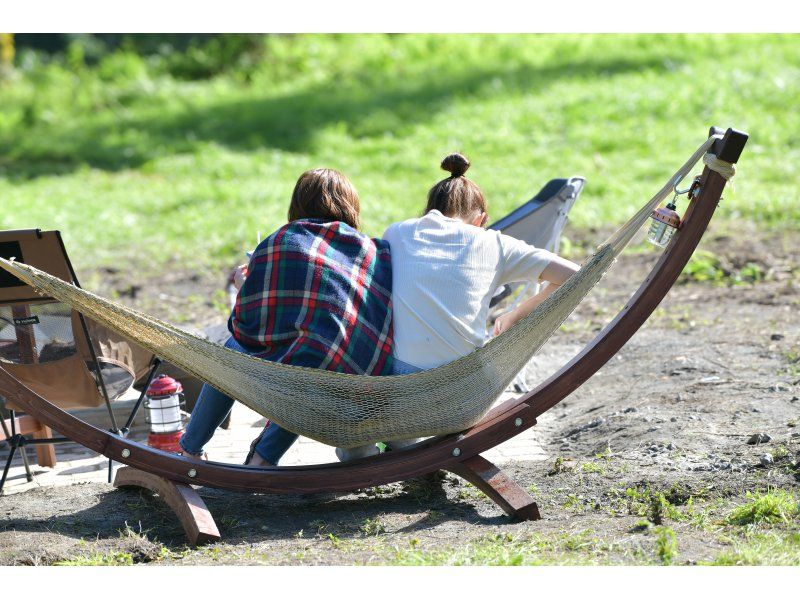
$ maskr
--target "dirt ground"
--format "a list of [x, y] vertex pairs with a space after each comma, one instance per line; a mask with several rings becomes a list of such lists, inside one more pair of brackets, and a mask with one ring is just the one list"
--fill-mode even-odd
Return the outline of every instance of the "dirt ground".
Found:
[[[235, 564], [617, 563], [634, 564], [753, 563], [800, 564], [800, 468], [800, 316], [800, 232], [771, 235], [750, 228], [733, 234], [709, 234], [701, 247], [715, 256], [717, 283], [693, 281], [684, 276], [644, 328], [603, 369], [574, 394], [540, 418], [537, 430], [548, 460], [501, 464], [508, 473], [536, 496], [543, 518], [535, 522], [511, 522], [475, 488], [449, 474], [442, 479], [395, 484], [346, 495], [300, 497], [253, 496], [205, 489], [201, 491], [220, 527], [224, 542], [191, 550], [166, 506], [147, 494], [94, 484], [39, 489], [0, 498], [0, 564]], [[615, 313], [656, 258], [655, 252], [632, 252], [625, 255], [544, 350], [570, 356]], [[785, 506], [772, 509], [779, 517], [736, 519], [737, 508], [767, 494]], [[183, 279], [180, 273], [171, 275], [176, 308], [169, 307], [170, 297], [161, 299], [161, 316], [179, 309], [181, 290], [208, 285], [209, 295], [217, 281]], [[193, 322], [202, 325], [217, 317], [210, 303], [195, 306]], [[162, 280], [143, 282], [136, 304], [144, 308], [150, 288], [165, 288]], [[764, 279], [756, 284], [731, 282], [742, 272]], [[764, 434], [758, 443], [747, 444], [755, 434]]]

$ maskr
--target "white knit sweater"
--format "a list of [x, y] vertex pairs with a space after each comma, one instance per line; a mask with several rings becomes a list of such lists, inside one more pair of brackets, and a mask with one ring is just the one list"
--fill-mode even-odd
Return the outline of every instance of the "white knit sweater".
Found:
[[402, 361], [427, 370], [466, 355], [487, 341], [486, 328], [490, 300], [499, 286], [509, 282], [537, 280], [554, 255], [496, 231], [480, 228], [443, 215], [436, 209], [421, 217], [390, 225], [383, 236], [390, 243], [393, 274], [392, 288], [394, 339], [394, 355]]

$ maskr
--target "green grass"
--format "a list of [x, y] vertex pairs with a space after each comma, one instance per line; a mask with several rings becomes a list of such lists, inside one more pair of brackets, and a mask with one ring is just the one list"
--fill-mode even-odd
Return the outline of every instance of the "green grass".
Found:
[[573, 226], [581, 229], [619, 223], [658, 188], [702, 141], [709, 125], [733, 125], [752, 134], [736, 178], [735, 192], [726, 191], [720, 219], [752, 219], [771, 225], [796, 221], [800, 214], [796, 195], [800, 173], [790, 167], [800, 156], [796, 132], [800, 127], [800, 84], [800, 36], [790, 35], [415, 35], [270, 36], [260, 62], [245, 78], [233, 71], [202, 82], [173, 79], [152, 61], [121, 50], [85, 67], [79, 53], [49, 64], [19, 55], [16, 73], [0, 83], [0, 228], [61, 228], [76, 263], [82, 268], [114, 265], [126, 271], [151, 271], [162, 268], [213, 268], [239, 260], [257, 237], [283, 224], [293, 183], [304, 169], [323, 166], [340, 169], [353, 179], [362, 197], [364, 229], [378, 236], [390, 222], [420, 213], [427, 189], [443, 176], [437, 163], [448, 151], [462, 150], [474, 161], [469, 175], [485, 189], [493, 216], [501, 216], [532, 195], [549, 178], [582, 173], [590, 183], [573, 213]]
[[725, 262], [722, 257], [704, 249], [699, 249], [694, 252], [682, 273], [681, 281], [688, 281], [722, 283], [731, 285], [752, 284], [758, 283], [766, 277], [766, 273], [761, 265], [751, 262], [747, 262], [739, 268]]
[[587, 473], [597, 473], [601, 475], [606, 475], [606, 468], [604, 464], [593, 462], [585, 462], [581, 464], [581, 471]]
[[511, 534], [494, 534], [457, 546], [439, 549], [426, 549], [418, 548], [415, 542], [411, 542], [409, 548], [394, 548], [394, 555], [383, 564], [420, 566], [425, 565], [476, 566], [585, 565], [601, 564], [609, 561], [616, 547], [596, 537], [589, 530], [578, 533], [567, 533], [552, 535], [533, 534], [515, 537]]
[[675, 532], [670, 527], [659, 527], [656, 531], [656, 553], [660, 561], [664, 565], [672, 565], [678, 554], [678, 544]]
[[649, 521], [656, 525], [661, 525], [664, 519], [668, 519], [676, 521], [684, 520], [686, 516], [672, 503], [680, 504], [683, 499], [676, 499], [673, 495], [667, 496], [662, 492], [656, 491], [648, 487], [627, 487], [625, 491], [628, 513], [641, 517], [646, 516]]
[[761, 565], [784, 566], [800, 566], [800, 532], [783, 533], [771, 531], [769, 532], [757, 532], [745, 534], [744, 538], [732, 540], [732, 548], [723, 551], [715, 556], [714, 560], [707, 564], [720, 565]]
[[103, 553], [95, 551], [87, 555], [79, 555], [68, 560], [59, 561], [53, 564], [59, 566], [128, 566], [133, 565], [133, 557], [130, 553], [118, 551], [114, 551]]
[[800, 518], [800, 499], [796, 492], [775, 488], [765, 492], [747, 493], [747, 502], [735, 508], [727, 517], [725, 522], [731, 524], [742, 525], [766, 523], [785, 523]]

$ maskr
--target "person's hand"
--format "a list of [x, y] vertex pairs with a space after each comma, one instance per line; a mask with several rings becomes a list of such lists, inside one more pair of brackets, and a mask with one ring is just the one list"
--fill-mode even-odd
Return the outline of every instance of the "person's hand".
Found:
[[512, 327], [517, 321], [517, 315], [514, 310], [500, 316], [495, 320], [493, 333], [494, 337], [498, 336]]
[[248, 274], [248, 264], [242, 264], [235, 269], [233, 282], [236, 289], [240, 290], [244, 283]]

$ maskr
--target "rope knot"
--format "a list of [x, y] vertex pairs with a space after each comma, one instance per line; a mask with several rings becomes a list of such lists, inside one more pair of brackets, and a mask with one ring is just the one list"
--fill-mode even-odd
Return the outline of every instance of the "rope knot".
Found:
[[736, 171], [735, 164], [724, 161], [720, 159], [714, 154], [710, 153], [706, 153], [703, 157], [703, 162], [705, 166], [721, 175], [725, 180], [730, 180], [735, 175]]

